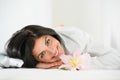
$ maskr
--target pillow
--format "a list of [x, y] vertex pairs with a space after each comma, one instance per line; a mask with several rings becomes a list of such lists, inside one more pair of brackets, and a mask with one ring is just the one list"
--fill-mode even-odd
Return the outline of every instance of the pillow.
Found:
[[3, 67], [1, 68], [6, 67], [6, 68], [9, 67], [22, 67], [23, 63], [23, 61], [21, 59], [13, 58], [8, 57], [5, 53], [0, 53], [0, 67]]

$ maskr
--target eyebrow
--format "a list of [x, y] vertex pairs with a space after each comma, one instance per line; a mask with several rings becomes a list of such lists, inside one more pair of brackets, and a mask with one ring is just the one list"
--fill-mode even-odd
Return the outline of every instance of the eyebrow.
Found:
[[[37, 56], [38, 60], [39, 58], [43, 52], [44, 51], [40, 52]], [[44, 39], [45, 42], [44, 42], [46, 46], [47, 37], [46, 35]]]
[[47, 36], [45, 36], [45, 45], [48, 45], [46, 44], [47, 40]]

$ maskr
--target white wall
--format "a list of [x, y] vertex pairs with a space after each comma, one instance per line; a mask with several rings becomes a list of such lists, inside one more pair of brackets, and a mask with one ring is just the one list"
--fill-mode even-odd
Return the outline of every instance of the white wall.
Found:
[[25, 26], [29, 24], [39, 24], [45, 26], [49, 26], [47, 27], [51, 26], [51, 0], [0, 0], [0, 51], [3, 51], [4, 50], [4, 46], [6, 42], [16, 30], [20, 29]]
[[[39, 24], [41, 25], [50, 27], [51, 25], [54, 26], [61, 24], [63, 24], [66, 26], [73, 26], [78, 27], [81, 29], [82, 29], [92, 35], [95, 40], [105, 44], [107, 45], [111, 45], [115, 46], [117, 45], [113, 45], [112, 40], [109, 39], [116, 37], [116, 41], [115, 39], [114, 42], [118, 42], [115, 44], [119, 44], [119, 39], [117, 39], [119, 37], [119, 34], [116, 30], [120, 29], [119, 25], [120, 25], [119, 20], [120, 22], [120, 15], [119, 17], [120, 9], [120, 0], [0, 0], [0, 30], [1, 28], [0, 35], [0, 51], [4, 50], [4, 46], [6, 42], [15, 31], [19, 29], [28, 24]], [[117, 28], [112, 31], [116, 33], [111, 36], [111, 28], [115, 27]]]
[[108, 45], [110, 45], [120, 52], [120, 0], [105, 0], [104, 3], [104, 10], [103, 8], [104, 12], [104, 23], [105, 25], [104, 24], [105, 30], [105, 43]]
[[69, 27], [69, 26], [73, 26], [78, 27], [83, 30], [89, 33], [97, 42], [104, 43], [104, 45], [111, 46], [120, 52], [120, 0], [52, 0], [52, 22], [53, 26], [55, 26], [59, 24], [62, 24]]
[[103, 40], [104, 36], [103, 37], [104, 31], [103, 22], [103, 18], [102, 14], [103, 16], [102, 4], [102, 0], [52, 0], [53, 2], [52, 6], [53, 10], [52, 15], [53, 16], [52, 19], [53, 26], [60, 24], [64, 24], [66, 26], [76, 26], [92, 35], [95, 40], [101, 42], [102, 44]]

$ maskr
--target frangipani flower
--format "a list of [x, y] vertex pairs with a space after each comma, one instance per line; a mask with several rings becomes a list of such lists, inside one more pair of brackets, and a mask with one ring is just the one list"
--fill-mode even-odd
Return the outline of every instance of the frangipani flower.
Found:
[[79, 55], [81, 54], [77, 51], [72, 54], [74, 55], [66, 55], [64, 54], [60, 56], [60, 57], [64, 64], [59, 67], [59, 69], [63, 69], [74, 70], [83, 70], [88, 69], [89, 62], [90, 58], [89, 54], [85, 53], [81, 55]]

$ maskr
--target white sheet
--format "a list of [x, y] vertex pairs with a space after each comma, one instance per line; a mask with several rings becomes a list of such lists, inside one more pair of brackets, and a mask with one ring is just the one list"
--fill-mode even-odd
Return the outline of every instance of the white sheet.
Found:
[[78, 71], [66, 71], [55, 69], [43, 70], [45, 69], [1, 69], [0, 72], [0, 80], [120, 80], [120, 70], [94, 70]]

